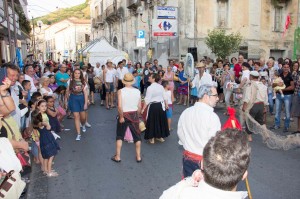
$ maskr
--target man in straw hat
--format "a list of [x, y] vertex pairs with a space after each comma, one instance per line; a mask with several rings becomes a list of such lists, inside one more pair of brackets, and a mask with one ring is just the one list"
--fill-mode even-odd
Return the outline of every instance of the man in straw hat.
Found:
[[195, 105], [185, 110], [181, 115], [179, 119], [177, 132], [179, 139], [179, 144], [182, 144], [184, 149], [183, 156], [183, 176], [186, 177], [191, 176], [194, 171], [199, 168], [199, 163], [202, 159], [203, 148], [210, 138], [215, 135], [217, 131], [221, 130], [221, 124], [218, 115], [214, 112], [214, 108], [219, 100], [217, 90], [215, 85], [211, 84], [205, 84], [201, 85], [198, 91], [198, 96], [199, 100], [195, 104]]
[[141, 109], [141, 95], [140, 91], [131, 85], [135, 83], [134, 77], [130, 72], [124, 75], [122, 83], [126, 86], [118, 91], [118, 114], [119, 112], [117, 123], [116, 150], [116, 154], [110, 159], [113, 161], [119, 163], [121, 162], [120, 154], [121, 154], [122, 141], [124, 141], [125, 133], [128, 127], [131, 132], [134, 142], [136, 146], [136, 160], [139, 164], [142, 161], [140, 152], [141, 150], [141, 139], [139, 125], [139, 116]]
[[195, 76], [193, 80], [190, 84], [191, 88], [195, 88], [196, 86], [196, 90], [199, 90], [200, 86], [204, 84], [211, 84], [213, 83], [212, 78], [212, 76], [208, 73], [205, 72], [205, 64], [202, 62], [198, 62], [200, 63], [197, 63], [196, 67], [198, 70], [199, 71], [197, 75]]
[[106, 107], [108, 110], [112, 108], [115, 108], [114, 101], [114, 89], [116, 85], [115, 83], [116, 71], [113, 67], [112, 64], [112, 62], [109, 58], [106, 63], [107, 67], [104, 72], [104, 76], [103, 78], [105, 82], [106, 94]]
[[187, 178], [178, 183], [164, 192], [160, 199], [172, 199], [176, 198], [187, 199], [220, 199], [218, 198], [227, 199], [243, 199], [247, 198], [247, 192], [243, 191], [237, 191], [237, 185], [241, 180], [245, 180], [248, 174], [247, 170], [250, 162], [250, 157], [251, 149], [246, 137], [246, 133], [236, 129], [226, 129], [217, 133], [214, 137], [210, 138], [203, 151], [203, 159], [201, 163], [201, 171], [197, 170], [192, 177]]

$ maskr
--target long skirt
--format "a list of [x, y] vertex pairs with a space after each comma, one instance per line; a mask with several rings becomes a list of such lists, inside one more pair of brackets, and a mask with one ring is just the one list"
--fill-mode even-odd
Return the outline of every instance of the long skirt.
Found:
[[156, 102], [158, 103], [153, 103], [148, 105], [149, 107], [148, 111], [148, 115], [146, 125], [146, 129], [144, 138], [147, 140], [149, 139], [156, 138], [164, 138], [169, 136], [170, 135], [167, 121], [166, 113], [167, 112], [162, 109], [162, 103], [160, 102]]

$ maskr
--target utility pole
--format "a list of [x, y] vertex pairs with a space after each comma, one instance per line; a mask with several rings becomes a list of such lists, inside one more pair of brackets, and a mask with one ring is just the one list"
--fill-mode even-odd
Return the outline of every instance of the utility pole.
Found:
[[[16, 51], [18, 47], [17, 42], [17, 31], [16, 24], [15, 13], [15, 9], [14, 0], [11, 0], [12, 13], [13, 17], [13, 21], [14, 37], [14, 58], [16, 58]], [[17, 65], [17, 62], [16, 63]]]
[[9, 0], [4, 0], [6, 15], [7, 27], [8, 31], [9, 49], [10, 53], [9, 58], [10, 61], [13, 61], [13, 56], [14, 54], [11, 42], [11, 34], [10, 25], [10, 21], [9, 19], [10, 17], [8, 9], [8, 3], [7, 1]]

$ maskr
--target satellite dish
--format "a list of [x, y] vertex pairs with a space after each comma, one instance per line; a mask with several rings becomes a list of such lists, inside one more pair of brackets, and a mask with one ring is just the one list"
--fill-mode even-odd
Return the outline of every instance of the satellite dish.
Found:
[[193, 79], [195, 75], [194, 64], [194, 59], [192, 54], [191, 53], [187, 53], [185, 60], [184, 69], [184, 77], [186, 78], [190, 78], [191, 80]]

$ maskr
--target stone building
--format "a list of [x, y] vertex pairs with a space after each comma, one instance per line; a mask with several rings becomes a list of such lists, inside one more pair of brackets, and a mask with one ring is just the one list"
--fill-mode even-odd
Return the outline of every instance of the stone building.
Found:
[[[91, 0], [90, 5], [92, 26], [91, 31], [91, 39], [105, 37], [114, 47], [127, 52], [131, 60], [144, 62], [147, 60], [157, 58], [160, 64], [167, 66], [167, 59], [174, 59], [179, 60], [183, 59], [187, 52], [192, 52], [200, 59], [204, 56], [215, 58], [204, 42], [209, 30], [217, 29], [224, 29], [229, 33], [239, 31], [243, 36], [243, 41], [240, 48], [240, 52], [247, 58], [252, 58], [256, 59], [261, 57], [268, 58], [270, 55], [276, 58], [283, 57], [292, 57], [293, 47], [294, 33], [298, 20], [298, 1], [294, 0], [184, 0]], [[178, 28], [175, 35], [169, 36], [155, 36], [151, 31], [158, 27], [155, 20], [160, 16], [159, 6], [176, 8], [176, 19], [164, 19], [172, 24], [175, 20]], [[146, 43], [145, 47], [137, 47], [137, 30], [144, 30]], [[283, 34], [286, 19], [289, 14], [291, 21], [284, 37]], [[238, 53], [231, 55], [236, 57]], [[150, 48], [152, 53], [148, 52]]]

